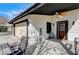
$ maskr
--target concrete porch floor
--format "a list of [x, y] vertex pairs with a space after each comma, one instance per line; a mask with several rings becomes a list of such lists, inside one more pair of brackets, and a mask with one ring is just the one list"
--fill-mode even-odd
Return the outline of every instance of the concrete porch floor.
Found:
[[[71, 49], [69, 45], [67, 45], [61, 44], [63, 43], [59, 41], [54, 39], [55, 40], [52, 39], [51, 41], [50, 39], [45, 41], [49, 43], [48, 44], [45, 49], [49, 49], [49, 48], [51, 49], [45, 52], [45, 50], [41, 52], [43, 53], [39, 53], [42, 55], [74, 55], [74, 48], [72, 47]], [[16, 43], [16, 41], [18, 45], [20, 43], [20, 39], [16, 37], [15, 37], [12, 35], [2, 35], [4, 36], [0, 36], [0, 44], [9, 43], [7, 44], [12, 45]], [[38, 50], [34, 51], [34, 54], [38, 53], [37, 52], [37, 51]], [[67, 43], [70, 44], [72, 43]], [[38, 49], [38, 48], [37, 47], [37, 49]]]

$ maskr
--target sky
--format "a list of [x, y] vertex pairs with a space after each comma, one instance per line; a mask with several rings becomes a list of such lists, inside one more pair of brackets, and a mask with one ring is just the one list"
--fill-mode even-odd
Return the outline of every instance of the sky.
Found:
[[34, 4], [28, 3], [0, 3], [0, 16], [3, 17], [7, 18], [8, 20], [8, 21], [13, 19], [14, 18], [22, 12], [26, 10]]

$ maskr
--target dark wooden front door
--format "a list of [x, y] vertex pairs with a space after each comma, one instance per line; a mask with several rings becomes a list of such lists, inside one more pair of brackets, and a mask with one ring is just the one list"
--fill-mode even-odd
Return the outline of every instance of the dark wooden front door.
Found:
[[68, 28], [68, 21], [58, 21], [57, 24], [57, 38], [61, 40], [63, 39], [67, 40], [67, 36]]

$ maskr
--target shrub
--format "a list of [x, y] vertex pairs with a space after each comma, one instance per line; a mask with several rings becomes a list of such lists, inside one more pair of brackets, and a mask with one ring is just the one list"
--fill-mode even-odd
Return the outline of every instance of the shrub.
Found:
[[7, 27], [5, 26], [0, 26], [0, 32], [7, 32]]

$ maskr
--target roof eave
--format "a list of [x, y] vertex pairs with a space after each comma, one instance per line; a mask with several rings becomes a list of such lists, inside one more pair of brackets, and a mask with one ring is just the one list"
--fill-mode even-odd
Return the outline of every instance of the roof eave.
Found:
[[20, 14], [8, 22], [10, 24], [12, 24], [15, 20], [16, 22], [17, 18], [23, 15], [27, 12], [31, 10], [33, 8], [40, 4], [41, 3], [36, 3], [33, 5], [25, 11]]

